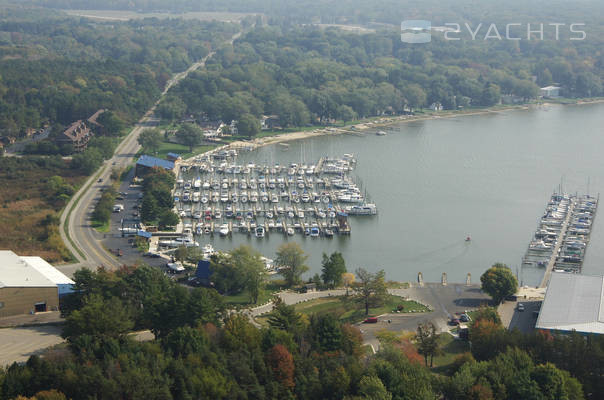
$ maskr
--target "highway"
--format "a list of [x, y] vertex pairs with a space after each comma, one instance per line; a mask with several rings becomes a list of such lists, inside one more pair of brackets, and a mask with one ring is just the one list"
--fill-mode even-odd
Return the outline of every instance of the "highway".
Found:
[[[114, 168], [121, 169], [125, 168], [134, 161], [134, 157], [141, 147], [137, 141], [139, 134], [146, 128], [155, 124], [157, 120], [153, 118], [154, 112], [158, 104], [171, 88], [193, 71], [204, 66], [207, 60], [216, 53], [212, 51], [201, 60], [190, 66], [187, 70], [177, 74], [169, 80], [160, 97], [150, 110], [143, 116], [131, 131], [117, 147], [113, 157], [105, 162], [82, 186], [78, 192], [72, 197], [61, 215], [60, 222], [60, 233], [63, 241], [72, 254], [77, 258], [77, 263], [60, 267], [63, 272], [70, 276], [78, 269], [86, 267], [94, 270], [100, 266], [113, 270], [119, 268], [122, 264], [113, 254], [103, 247], [101, 241], [102, 235], [91, 226], [90, 216], [96, 202], [100, 198], [102, 189], [109, 183], [111, 173]], [[240, 31], [227, 42], [231, 44], [241, 35]], [[69, 239], [65, 232], [65, 226], [69, 234]]]

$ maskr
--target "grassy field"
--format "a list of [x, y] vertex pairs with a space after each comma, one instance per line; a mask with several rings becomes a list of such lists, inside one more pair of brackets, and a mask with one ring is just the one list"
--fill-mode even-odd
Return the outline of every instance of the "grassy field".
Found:
[[196, 155], [201, 154], [213, 149], [216, 146], [210, 145], [203, 145], [194, 147], [192, 152], [189, 151], [189, 147], [179, 144], [174, 143], [162, 142], [158, 152], [155, 156], [159, 158], [164, 158], [165, 160], [167, 154], [171, 152], [178, 154], [184, 159], [195, 156]]
[[101, 222], [97, 221], [92, 221], [91, 226], [97, 230], [98, 232], [105, 233], [109, 232], [110, 228], [110, 221]]
[[20, 158], [6, 157], [0, 157], [0, 185], [3, 189], [0, 194], [0, 248], [9, 249], [20, 255], [32, 255], [39, 256], [50, 262], [58, 262], [71, 260], [71, 255], [60, 238], [58, 227], [58, 214], [70, 197], [59, 195], [49, 186], [50, 177], [59, 176], [75, 190], [86, 179], [76, 171], [69, 168], [67, 163], [57, 158], [27, 157]]
[[451, 366], [451, 365], [458, 356], [462, 354], [470, 351], [469, 341], [459, 340], [447, 333], [442, 333], [439, 337], [439, 342], [442, 353], [441, 355], [434, 357], [432, 371], [438, 373], [445, 373]]
[[[353, 323], [362, 321], [366, 318], [364, 310], [361, 305], [352, 302], [344, 296], [338, 296], [336, 297], [324, 297], [296, 304], [295, 307], [296, 311], [306, 315], [317, 314], [332, 314], [337, 317], [340, 321]], [[402, 305], [404, 308], [402, 312], [425, 312], [429, 310], [426, 307], [414, 301], [405, 300], [401, 297], [389, 294], [383, 306], [371, 308], [369, 310], [369, 315], [374, 316], [392, 312], [396, 312], [397, 306]], [[255, 319], [261, 324], [265, 323], [267, 319], [267, 315]]]
[[[237, 295], [224, 296], [224, 300], [228, 305], [237, 306], [256, 306], [250, 303], [250, 297], [248, 292], [249, 291], [245, 290]], [[258, 299], [257, 305], [263, 304], [271, 300], [275, 293], [281, 290], [281, 285], [277, 282], [269, 283], [262, 289]]]

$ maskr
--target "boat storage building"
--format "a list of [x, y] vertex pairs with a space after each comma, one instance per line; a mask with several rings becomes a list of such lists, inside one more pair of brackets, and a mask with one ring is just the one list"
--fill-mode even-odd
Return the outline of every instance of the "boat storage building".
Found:
[[37, 312], [59, 310], [59, 297], [72, 291], [74, 282], [40, 257], [21, 257], [8, 250], [0, 250], [0, 317], [4, 317]]
[[536, 329], [546, 330], [556, 333], [568, 333], [574, 331], [584, 334], [604, 334], [604, 276], [594, 276], [557, 272], [553, 272], [550, 279], [536, 325]]

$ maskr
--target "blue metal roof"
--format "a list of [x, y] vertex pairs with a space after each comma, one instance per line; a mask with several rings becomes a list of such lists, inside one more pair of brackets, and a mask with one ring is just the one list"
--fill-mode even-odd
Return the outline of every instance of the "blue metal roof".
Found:
[[171, 171], [174, 167], [174, 162], [165, 160], [147, 155], [142, 155], [137, 162], [137, 164], [142, 166], [151, 168], [156, 167], [160, 167]]
[[138, 230], [137, 234], [138, 236], [143, 237], [149, 239], [153, 236], [152, 235], [150, 232], [148, 232], [142, 230]]
[[172, 158], [177, 159], [181, 156], [179, 154], [171, 152], [170, 152], [165, 156]]
[[200, 260], [198, 263], [197, 269], [195, 275], [198, 279], [205, 280], [209, 280], [212, 273], [210, 269], [210, 262], [206, 260]]

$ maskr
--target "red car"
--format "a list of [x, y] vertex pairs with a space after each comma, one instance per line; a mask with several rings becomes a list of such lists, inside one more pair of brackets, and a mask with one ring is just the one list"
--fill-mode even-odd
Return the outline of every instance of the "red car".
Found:
[[376, 317], [371, 317], [367, 318], [362, 322], [367, 323], [376, 323], [378, 322], [378, 318]]

